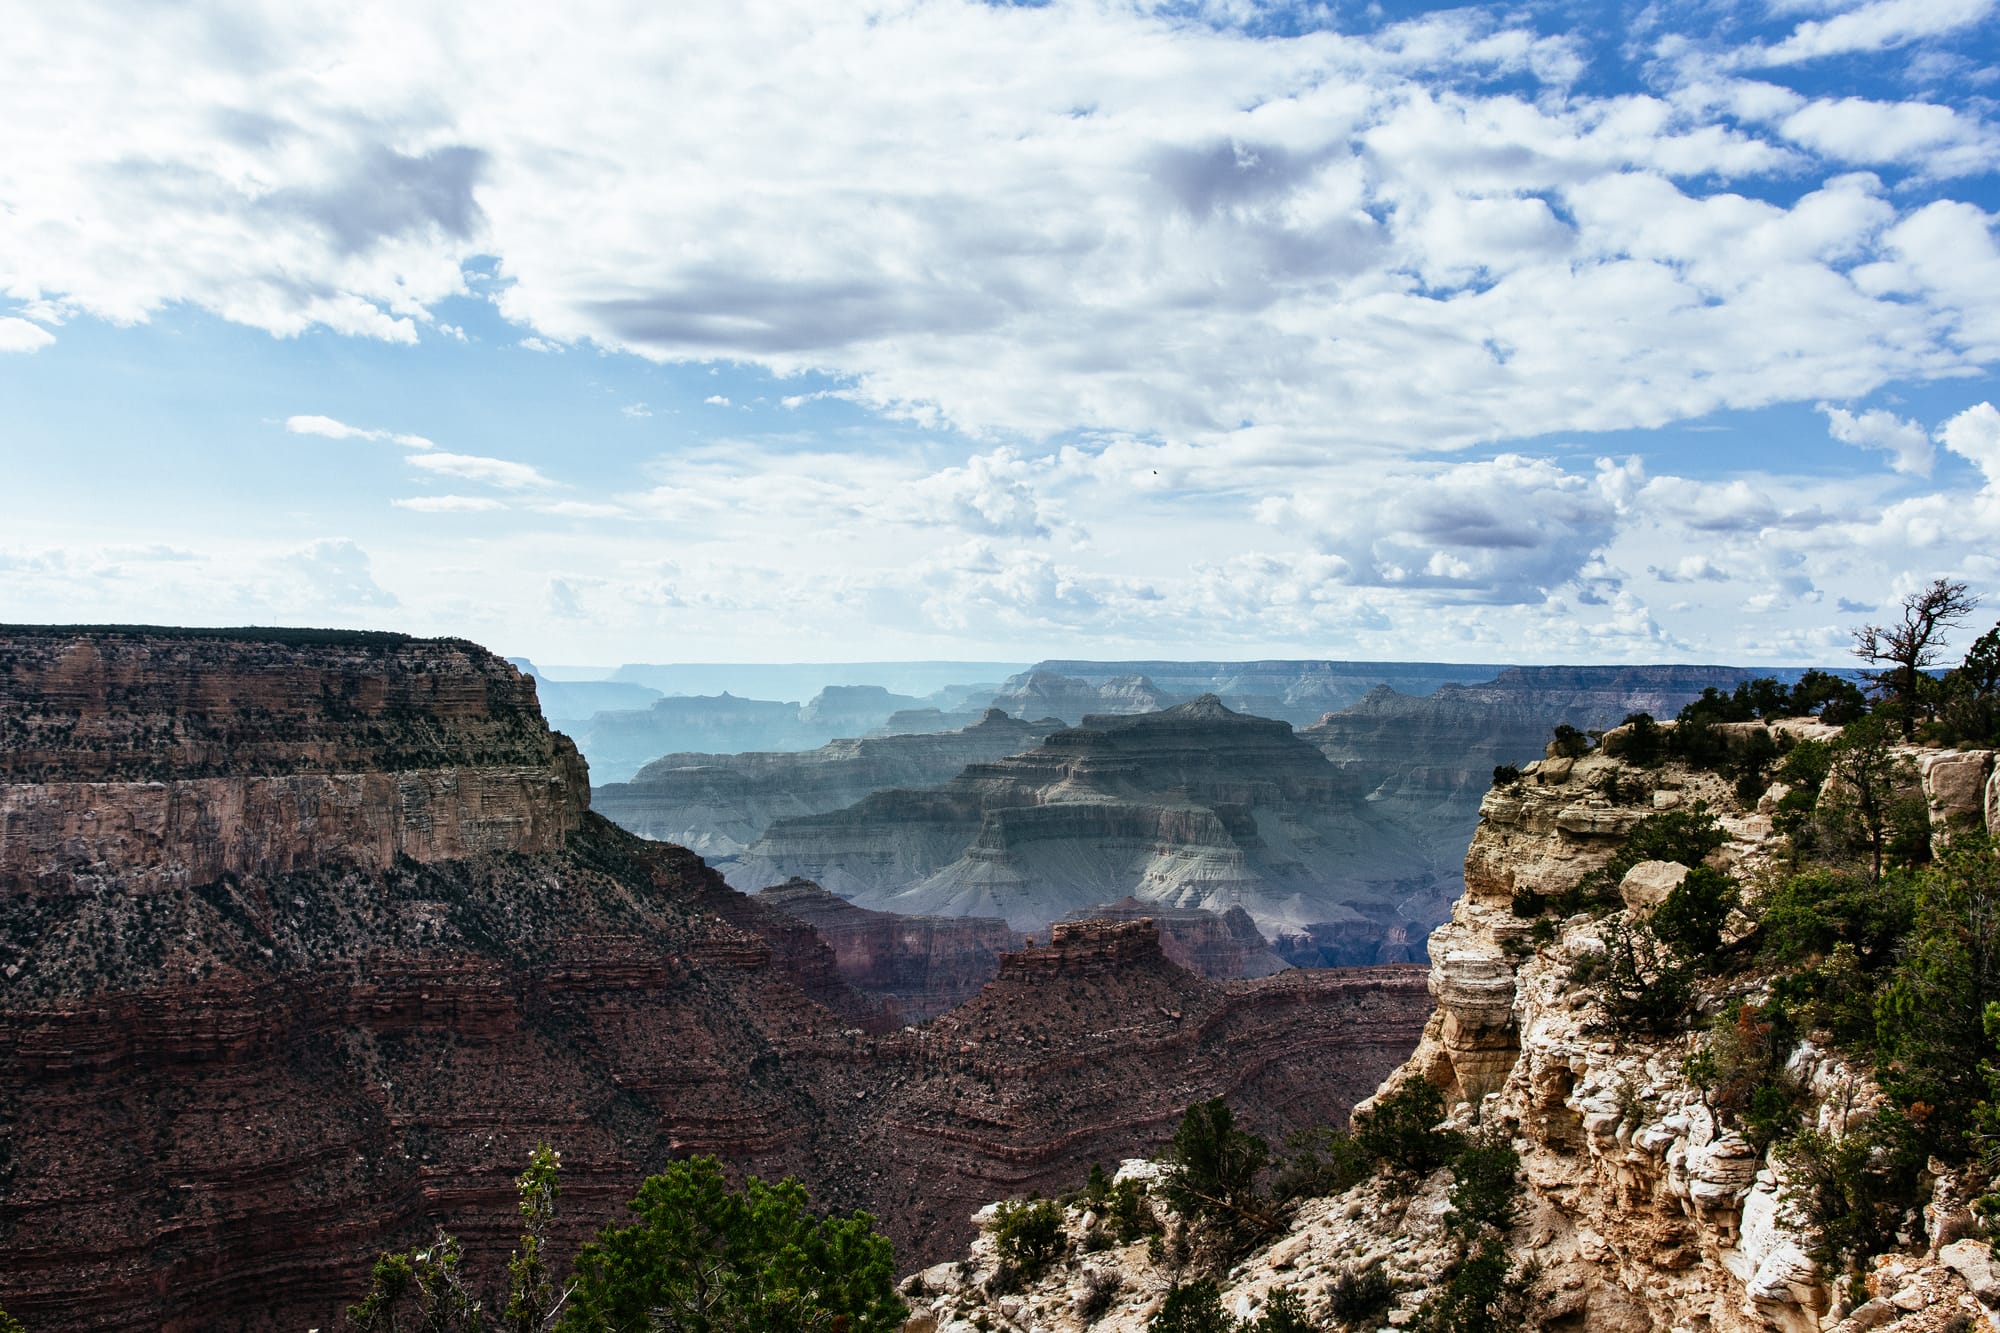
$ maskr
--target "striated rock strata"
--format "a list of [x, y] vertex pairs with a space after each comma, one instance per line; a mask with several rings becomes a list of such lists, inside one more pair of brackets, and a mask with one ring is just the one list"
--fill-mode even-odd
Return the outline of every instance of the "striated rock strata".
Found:
[[998, 918], [905, 916], [860, 908], [806, 880], [796, 879], [760, 891], [750, 900], [808, 924], [832, 951], [840, 977], [855, 990], [884, 1001], [899, 1022], [921, 1022], [972, 997], [996, 975], [1003, 954], [1022, 945], [1022, 939]]
[[999, 916], [1030, 934], [1077, 909], [1123, 897], [1223, 913], [1238, 905], [1264, 930], [1331, 921], [1370, 923], [1382, 933], [1409, 928], [1405, 904], [1428, 904], [1438, 871], [1314, 747], [1296, 738], [1287, 723], [1241, 715], [1209, 696], [1161, 712], [1128, 717], [1092, 716], [1080, 727], [1058, 731], [1030, 752], [970, 767], [947, 784], [927, 789], [882, 791], [844, 810], [775, 822], [726, 874], [746, 888], [798, 875], [872, 908], [916, 914]]
[[[592, 790], [592, 807], [635, 834], [688, 846], [717, 866], [728, 866], [777, 819], [818, 814], [848, 806], [881, 789], [925, 786], [946, 781], [970, 764], [989, 762], [1031, 749], [1061, 724], [1052, 718], [1023, 723], [990, 708], [973, 724], [955, 732], [835, 740], [815, 750], [734, 754], [668, 754], [646, 765], [630, 782], [602, 785]], [[758, 887], [731, 876], [742, 888]]]
[[[1007, 963], [977, 997], [926, 1027], [904, 1030], [840, 979], [834, 954], [808, 925], [734, 892], [686, 850], [638, 840], [590, 812], [575, 754], [538, 722], [529, 681], [472, 645], [385, 635], [0, 631], [5, 809], [38, 812], [0, 831], [0, 1304], [35, 1330], [331, 1327], [362, 1286], [373, 1254], [452, 1228], [489, 1279], [516, 1226], [511, 1178], [539, 1139], [564, 1151], [562, 1247], [617, 1216], [639, 1179], [679, 1154], [712, 1151], [740, 1171], [798, 1175], [827, 1207], [873, 1209], [910, 1262], [930, 1262], [969, 1238], [966, 1200], [1079, 1180], [1089, 1164], [1154, 1143], [1191, 1099], [1229, 1092], [1271, 1133], [1337, 1116], [1410, 1048], [1428, 1006], [1416, 968], [1211, 983], [1167, 961], [1147, 927], [1081, 928]], [[268, 822], [269, 801], [218, 799], [268, 783], [355, 785], [369, 802], [353, 818]], [[135, 809], [153, 793], [203, 816], [108, 836], [93, 811]], [[406, 779], [431, 795], [421, 809], [397, 791]]]
[[1173, 908], [1128, 897], [1113, 903], [1080, 909], [1068, 915], [1067, 921], [1151, 919], [1159, 929], [1162, 952], [1182, 967], [1214, 980], [1262, 977], [1282, 971], [1290, 964], [1273, 952], [1247, 913], [1238, 905], [1221, 914], [1190, 908]]
[[[1686, 867], [1640, 861], [1622, 878], [1619, 911], [1549, 923], [1538, 942], [1511, 909], [1515, 892], [1558, 893], [1605, 864], [1646, 814], [1707, 804], [1728, 837], [1707, 863], [1737, 874], [1751, 896], [1725, 933], [1754, 931], [1760, 876], [1787, 854], [1766, 812], [1742, 807], [1724, 778], [1671, 765], [1639, 771], [1598, 754], [1526, 764], [1520, 783], [1488, 793], [1466, 863], [1465, 892], [1432, 941], [1431, 989], [1437, 1003], [1419, 1047], [1384, 1085], [1425, 1077], [1444, 1090], [1453, 1127], [1498, 1134], [1520, 1155], [1521, 1196], [1506, 1242], [1508, 1264], [1532, 1274], [1533, 1327], [1627, 1333], [1672, 1329], [1732, 1333], [1927, 1333], [2000, 1327], [2000, 1278], [1986, 1241], [1974, 1238], [1964, 1183], [1943, 1172], [1921, 1217], [1911, 1214], [1898, 1251], [1868, 1258], [1865, 1291], [1849, 1291], [1816, 1268], [1782, 1201], [1783, 1162], [1748, 1143], [1689, 1081], [1690, 1037], [1621, 1033], [1573, 972], [1601, 954], [1619, 916], [1649, 913]], [[1224, 1305], [1238, 1319], [1255, 1316], [1281, 1287], [1319, 1307], [1342, 1277], [1377, 1267], [1396, 1289], [1379, 1323], [1406, 1328], [1463, 1246], [1447, 1232], [1453, 1173], [1442, 1169], [1421, 1180], [1380, 1175], [1338, 1196], [1305, 1202], [1279, 1236], [1233, 1265], [1221, 1282]], [[1177, 1276], [1134, 1245], [1075, 1256], [1025, 1292], [995, 1297], [986, 1283], [997, 1262], [990, 1233], [976, 1242], [964, 1266], [929, 1268], [905, 1284], [941, 1333], [1037, 1326], [1051, 1333], [1141, 1333]], [[1786, 1059], [1806, 1127], [1837, 1137], [1878, 1109], [1872, 1078], [1805, 1033]], [[1942, 831], [1998, 830], [1983, 811], [1996, 757], [1990, 751], [1907, 752]], [[1716, 983], [1700, 1002], [1712, 1013], [1772, 980], [1738, 973]], [[1832, 729], [1805, 720], [1774, 724], [1773, 731], [1824, 738]], [[1102, 1314], [1080, 1313], [1084, 1296], [1107, 1287]], [[1075, 1207], [1065, 1215], [1072, 1238], [1082, 1238], [1088, 1219]], [[1121, 1174], [1146, 1179], [1159, 1168], [1132, 1161]], [[1742, 724], [1728, 733], [1739, 741], [1759, 724]]]

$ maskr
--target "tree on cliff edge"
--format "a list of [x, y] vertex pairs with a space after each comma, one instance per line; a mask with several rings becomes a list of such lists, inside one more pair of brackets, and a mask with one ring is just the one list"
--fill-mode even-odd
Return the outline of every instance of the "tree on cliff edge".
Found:
[[909, 1313], [893, 1290], [893, 1255], [889, 1241], [875, 1233], [870, 1215], [815, 1217], [804, 1189], [790, 1177], [772, 1186], [752, 1177], [741, 1192], [731, 1190], [716, 1159], [697, 1156], [646, 1180], [630, 1206], [639, 1219], [630, 1226], [606, 1230], [578, 1253], [575, 1292], [557, 1328], [574, 1333], [893, 1333]]
[[1888, 704], [1905, 741], [1913, 740], [1916, 722], [1925, 705], [1922, 694], [1929, 679], [1926, 670], [1940, 659], [1945, 631], [1961, 625], [1979, 603], [1965, 583], [1938, 578], [1926, 589], [1903, 598], [1901, 622], [1885, 626], [1867, 625], [1855, 632], [1855, 654], [1882, 669], [1870, 673], [1872, 682]]

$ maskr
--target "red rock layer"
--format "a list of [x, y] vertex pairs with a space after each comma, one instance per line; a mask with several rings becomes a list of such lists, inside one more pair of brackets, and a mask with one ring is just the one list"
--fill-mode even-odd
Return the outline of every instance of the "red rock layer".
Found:
[[[1185, 973], [1143, 928], [1076, 928], [1009, 965], [976, 998], [925, 1028], [880, 1035], [884, 1014], [841, 982], [831, 950], [806, 926], [737, 894], [685, 850], [636, 839], [582, 809], [573, 753], [534, 721], [525, 680], [467, 644], [98, 633], [83, 648], [0, 631], [6, 752], [37, 756], [0, 772], [0, 797], [54, 809], [76, 837], [43, 841], [0, 826], [0, 1145], [0, 1304], [35, 1330], [331, 1327], [361, 1289], [373, 1254], [448, 1227], [462, 1236], [480, 1276], [495, 1277], [516, 1223], [510, 1179], [538, 1140], [564, 1151], [563, 1247], [614, 1218], [644, 1175], [689, 1152], [718, 1153], [737, 1171], [799, 1176], [825, 1206], [875, 1210], [907, 1263], [938, 1259], [962, 1246], [971, 1204], [1016, 1188], [1053, 1188], [1163, 1137], [1189, 1100], [1224, 1093], [1267, 1132], [1338, 1117], [1412, 1046], [1430, 1007], [1419, 970], [1294, 974], [1223, 986]], [[256, 801], [219, 802], [206, 783], [246, 793], [262, 782], [350, 782], [358, 792], [351, 822], [287, 824]], [[157, 834], [179, 862], [102, 835], [92, 812], [133, 811], [141, 787], [208, 812]], [[531, 817], [482, 826], [485, 796], [528, 771]], [[155, 741], [169, 766], [154, 787], [131, 770]], [[100, 738], [64, 768], [55, 735]], [[416, 835], [489, 826], [487, 840]]]
[[923, 1021], [972, 997], [998, 972], [1001, 954], [1020, 946], [1023, 939], [998, 918], [910, 916], [866, 910], [843, 900], [807, 880], [795, 879], [760, 891], [752, 899], [811, 926], [833, 951], [841, 978], [858, 991], [885, 1000], [903, 1023]]

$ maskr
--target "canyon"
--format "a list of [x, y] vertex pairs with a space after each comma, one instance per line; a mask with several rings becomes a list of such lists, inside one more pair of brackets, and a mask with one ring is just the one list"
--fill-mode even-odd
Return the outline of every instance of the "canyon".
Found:
[[[1422, 929], [1438, 882], [1436, 859], [1411, 846], [1365, 797], [1367, 793], [1283, 722], [1238, 714], [1210, 695], [1159, 712], [1087, 718], [1083, 726], [1056, 731], [1034, 750], [971, 767], [937, 788], [881, 791], [844, 810], [776, 821], [724, 873], [742, 888], [800, 876], [871, 908], [921, 915], [999, 916], [1017, 931], [1034, 934], [1072, 911], [1125, 897], [1222, 913], [1239, 906], [1266, 932], [1318, 922], [1367, 921], [1380, 931]], [[1403, 914], [1412, 899], [1424, 905], [1413, 919]]]
[[1151, 919], [1070, 922], [996, 958], [993, 976], [971, 998], [913, 1028], [896, 1004], [954, 999], [969, 983], [946, 968], [903, 997], [866, 993], [843, 976], [840, 952], [808, 921], [734, 890], [690, 851], [630, 835], [592, 811], [583, 761], [540, 717], [533, 680], [473, 644], [385, 633], [0, 628], [0, 1305], [35, 1330], [329, 1327], [359, 1293], [374, 1253], [452, 1229], [487, 1280], [516, 1227], [512, 1178], [538, 1140], [564, 1152], [560, 1250], [612, 1219], [646, 1173], [686, 1153], [716, 1153], [736, 1172], [798, 1176], [825, 1207], [874, 1211], [906, 1262], [933, 1263], [971, 1238], [970, 1201], [1075, 1184], [1089, 1167], [1157, 1144], [1190, 1100], [1226, 1094], [1270, 1135], [1337, 1119], [1409, 1051], [1429, 1009], [1422, 968], [1284, 971], [1255, 980], [1211, 981], [1171, 960]]
[[[1426, 1082], [1443, 1094], [1447, 1127], [1517, 1154], [1513, 1201], [1495, 1253], [1527, 1304], [1522, 1327], [1636, 1333], [1664, 1329], [1741, 1333], [1943, 1333], [2000, 1326], [2000, 1275], [1977, 1217], [1978, 1164], [1912, 1166], [1922, 1186], [1890, 1249], [1856, 1256], [1856, 1281], [1820, 1266], [1789, 1191], [1800, 1182], [1780, 1146], [1756, 1141], [1746, 1113], [1725, 1103], [1695, 1055], [1714, 1051], [1709, 1019], [1735, 1012], [1738, 1030], [1787, 976], [1753, 951], [1777, 878], [1798, 862], [1778, 819], [1792, 790], [1781, 782], [1748, 796], [1719, 773], [1673, 762], [1635, 765], [1618, 756], [1619, 729], [1583, 756], [1546, 755], [1485, 794], [1464, 867], [1465, 890], [1431, 941], [1433, 1010], [1418, 1048], [1357, 1112], [1407, 1083]], [[1214, 1271], [1222, 1308], [1235, 1318], [1257, 1318], [1286, 1290], [1321, 1319], [1338, 1291], [1353, 1301], [1356, 1275], [1377, 1274], [1380, 1300], [1362, 1327], [1410, 1327], [1469, 1249], [1449, 1224], [1463, 1201], [1449, 1168], [1374, 1173], [1335, 1193], [1299, 1200], [1274, 1233]], [[1604, 966], [1620, 932], [1662, 910], [1664, 892], [1691, 873], [1688, 864], [1624, 859], [1609, 900], [1592, 910], [1535, 919], [1520, 904], [1569, 893], [1609, 866], [1642, 820], [1672, 814], [1715, 817], [1721, 841], [1698, 864], [1736, 877], [1744, 896], [1722, 925], [1723, 946], [1740, 960], [1696, 986], [1678, 1023], [1661, 1032], [1618, 1022], [1589, 978]], [[1105, 1245], [1085, 1201], [1062, 1212], [1069, 1258], [1023, 1288], [993, 1282], [1000, 1265], [989, 1206], [977, 1216], [988, 1226], [960, 1262], [911, 1273], [903, 1288], [935, 1333], [1041, 1328], [1049, 1333], [1141, 1333], [1187, 1274], [1141, 1244]], [[2000, 833], [2000, 756], [1991, 749], [1897, 748], [1898, 786], [1927, 816], [1933, 856], [1963, 836]], [[1861, 1129], [1889, 1103], [1871, 1065], [1816, 1026], [1793, 1034], [1777, 1075], [1797, 1099], [1798, 1128], [1838, 1140]], [[1840, 732], [1811, 718], [1729, 724], [1722, 733], [1732, 752], [1834, 740]], [[1161, 1164], [1134, 1158], [1118, 1174], [1143, 1186], [1160, 1178]], [[1991, 890], [1992, 849], [1974, 836], [1971, 847]], [[1841, 799], [1837, 775], [1820, 788], [1820, 799]]]

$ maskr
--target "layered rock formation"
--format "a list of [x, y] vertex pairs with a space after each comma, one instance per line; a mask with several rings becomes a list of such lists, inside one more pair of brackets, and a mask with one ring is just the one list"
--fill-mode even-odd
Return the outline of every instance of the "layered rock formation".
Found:
[[840, 977], [855, 990], [885, 1002], [899, 1023], [921, 1022], [976, 995], [998, 972], [1002, 954], [1022, 946], [1022, 939], [1001, 919], [972, 917], [914, 917], [862, 909], [801, 878], [757, 892], [754, 901], [810, 925], [832, 951]]
[[[1689, 1080], [1690, 1038], [1621, 1031], [1577, 975], [1605, 953], [1607, 931], [1652, 910], [1687, 867], [1640, 861], [1620, 882], [1622, 911], [1561, 921], [1537, 943], [1512, 906], [1516, 892], [1560, 893], [1605, 864], [1646, 814], [1708, 805], [1727, 837], [1706, 863], [1738, 875], [1752, 897], [1724, 931], [1732, 940], [1754, 930], [1759, 876], [1787, 853], [1765, 813], [1743, 808], [1720, 776], [1671, 766], [1637, 771], [1604, 754], [1526, 764], [1521, 782], [1488, 794], [1466, 862], [1466, 891], [1432, 941], [1434, 1011], [1420, 1047], [1383, 1086], [1421, 1077], [1444, 1089], [1453, 1127], [1496, 1135], [1520, 1155], [1520, 1194], [1504, 1257], [1512, 1271], [1530, 1276], [1531, 1327], [1632, 1333], [1663, 1329], [1743, 1333], [1929, 1333], [2000, 1326], [2000, 1280], [1987, 1241], [1974, 1237], [1967, 1185], [1940, 1165], [1930, 1204], [1907, 1218], [1900, 1250], [1867, 1258], [1865, 1288], [1850, 1291], [1816, 1268], [1784, 1202], [1783, 1163], [1750, 1144]], [[1405, 1327], [1465, 1248], [1447, 1230], [1453, 1173], [1442, 1169], [1419, 1181], [1380, 1175], [1339, 1196], [1305, 1202], [1280, 1235], [1230, 1268], [1221, 1285], [1225, 1308], [1239, 1318], [1259, 1314], [1276, 1290], [1289, 1289], [1317, 1307], [1343, 1278], [1377, 1269], [1393, 1287], [1378, 1322]], [[1134, 1246], [1074, 1256], [1027, 1292], [1000, 1297], [983, 1285], [997, 1263], [989, 1236], [975, 1244], [965, 1266], [930, 1268], [906, 1285], [942, 1333], [998, 1328], [1141, 1333], [1176, 1277]], [[1874, 1112], [1880, 1099], [1869, 1075], [1805, 1033], [1784, 1063], [1806, 1127], [1837, 1137]], [[1999, 783], [1991, 751], [1908, 752], [1939, 829], [2000, 831], [1989, 809]], [[1772, 978], [1734, 972], [1698, 1000], [1715, 1008], [1757, 995]], [[1773, 730], [1821, 738], [1831, 731], [1809, 721], [1776, 724]], [[1071, 1237], [1081, 1239], [1087, 1223], [1080, 1207], [1066, 1214]], [[1101, 1313], [1083, 1314], [1084, 1297], [1102, 1287]], [[1143, 1180], [1158, 1168], [1134, 1161], [1125, 1173]]]
[[1143, 675], [1116, 675], [1093, 681], [1037, 669], [1009, 678], [992, 698], [992, 706], [1018, 718], [1056, 717], [1074, 726], [1091, 714], [1128, 715], [1159, 711], [1181, 701], [1183, 697], [1164, 693]]
[[1238, 905], [1221, 914], [1193, 908], [1175, 908], [1128, 897], [1115, 902], [1070, 912], [1066, 922], [1152, 920], [1159, 930], [1161, 950], [1178, 965], [1213, 980], [1262, 977], [1284, 970], [1289, 964], [1272, 950], [1247, 913]]
[[[812, 751], [735, 754], [672, 753], [650, 762], [630, 782], [600, 785], [592, 793], [593, 808], [638, 835], [688, 846], [717, 866], [728, 866], [776, 820], [838, 810], [882, 789], [925, 786], [946, 781], [968, 765], [995, 760], [1030, 749], [1060, 725], [1054, 718], [1025, 723], [989, 708], [977, 723], [955, 732], [836, 740]], [[732, 881], [747, 889], [759, 888], [732, 874]]]
[[1036, 664], [1032, 671], [1079, 678], [1093, 685], [1120, 678], [1144, 678], [1157, 690], [1182, 699], [1212, 692], [1234, 710], [1305, 726], [1330, 711], [1347, 708], [1378, 686], [1391, 686], [1406, 695], [1425, 695], [1448, 683], [1473, 683], [1491, 679], [1503, 665], [1384, 662], [1306, 661], [1184, 662], [1158, 661], [1098, 662], [1051, 660]]
[[1123, 897], [1223, 913], [1239, 905], [1265, 930], [1330, 921], [1373, 922], [1381, 932], [1409, 928], [1403, 912], [1412, 899], [1428, 904], [1439, 870], [1285, 723], [1240, 715], [1207, 696], [1162, 712], [1131, 717], [1090, 717], [1084, 726], [1054, 733], [1035, 751], [972, 767], [939, 788], [878, 792], [844, 811], [775, 822], [727, 873], [744, 888], [802, 875], [868, 907], [924, 915], [996, 915], [1029, 934], [1078, 908]]
[[[516, 1223], [512, 1178], [537, 1140], [564, 1151], [560, 1249], [616, 1216], [642, 1176], [680, 1154], [706, 1151], [767, 1177], [796, 1172], [826, 1207], [872, 1209], [913, 1263], [963, 1243], [967, 1199], [1080, 1179], [1091, 1160], [1153, 1142], [1189, 1099], [1231, 1092], [1275, 1131], [1337, 1116], [1409, 1047], [1428, 1007], [1416, 969], [1213, 984], [1175, 967], [1141, 927], [1108, 943], [1088, 929], [1025, 955], [952, 1015], [908, 1032], [840, 979], [834, 954], [809, 926], [732, 892], [689, 852], [636, 839], [589, 812], [575, 754], [538, 721], [529, 680], [471, 645], [388, 635], [0, 631], [0, 809], [0, 1065], [0, 1304], [35, 1330], [332, 1327], [380, 1249], [418, 1242], [442, 1224], [462, 1236], [482, 1278], [505, 1256]], [[354, 815], [305, 796], [356, 792]], [[149, 823], [133, 812], [162, 799], [169, 817]], [[274, 823], [265, 791], [293, 792]]]

